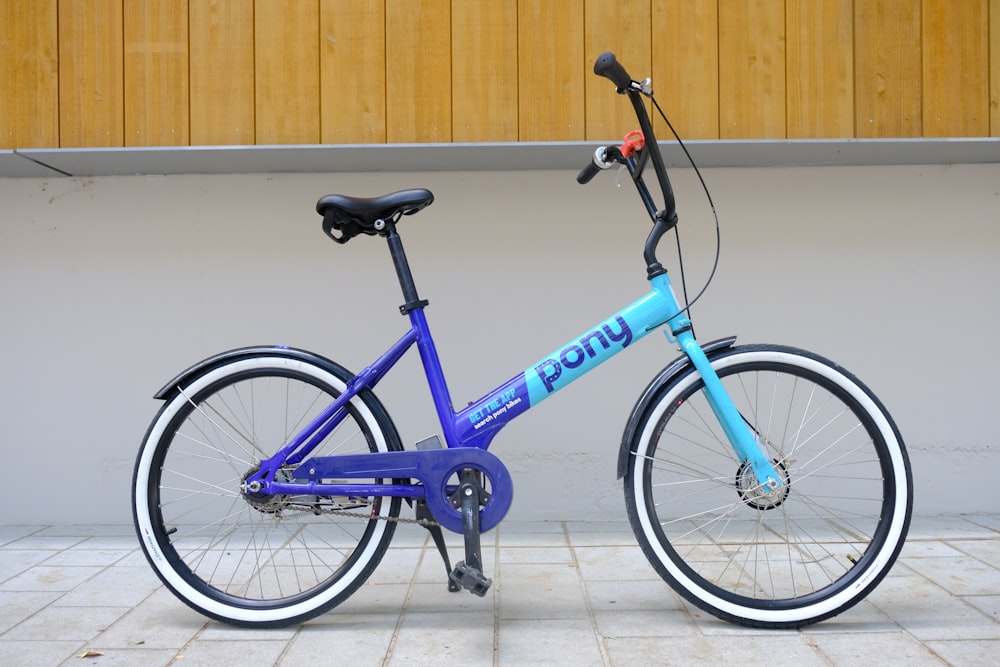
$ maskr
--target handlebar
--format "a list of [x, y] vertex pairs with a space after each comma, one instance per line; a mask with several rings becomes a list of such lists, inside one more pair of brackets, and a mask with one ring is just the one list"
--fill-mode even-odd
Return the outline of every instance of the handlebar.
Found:
[[[634, 81], [613, 53], [605, 52], [598, 57], [594, 66], [595, 74], [608, 78], [616, 87], [617, 93], [627, 95], [634, 109], [640, 128], [641, 142], [630, 142], [628, 136], [621, 148], [614, 146], [599, 147], [591, 160], [576, 177], [579, 183], [586, 184], [600, 171], [617, 163], [627, 168], [649, 213], [654, 226], [647, 241], [644, 255], [646, 259], [649, 276], [666, 272], [655, 258], [656, 246], [662, 234], [677, 224], [677, 219], [675, 198], [661, 153], [641, 94], [653, 96], [647, 81], [641, 84]], [[662, 194], [664, 205], [662, 209], [657, 207], [642, 177], [643, 171], [648, 161], [652, 162]]]
[[632, 80], [623, 66], [617, 60], [615, 55], [610, 52], [604, 52], [596, 61], [594, 67], [594, 73], [600, 76], [604, 76], [613, 82], [621, 93], [631, 88]]

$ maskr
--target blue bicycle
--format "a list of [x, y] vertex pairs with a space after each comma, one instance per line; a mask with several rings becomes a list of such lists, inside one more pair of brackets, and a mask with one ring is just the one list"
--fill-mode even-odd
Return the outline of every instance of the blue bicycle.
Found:
[[[136, 462], [133, 489], [134, 520], [142, 548], [161, 581], [184, 602], [209, 617], [242, 626], [271, 627], [301, 622], [341, 604], [369, 577], [387, 550], [398, 521], [416, 522], [428, 528], [443, 558], [450, 590], [485, 595], [492, 582], [483, 573], [479, 535], [499, 524], [512, 502], [512, 476], [488, 447], [507, 423], [649, 333], [660, 329], [683, 353], [650, 382], [627, 419], [618, 462], [629, 519], [642, 550], [659, 575], [691, 603], [728, 621], [758, 627], [793, 628], [832, 617], [863, 599], [889, 571], [905, 540], [912, 507], [912, 476], [903, 442], [887, 410], [859, 380], [832, 362], [802, 350], [777, 345], [735, 345], [735, 337], [699, 345], [686, 306], [680, 305], [655, 251], [662, 236], [677, 225], [673, 193], [643, 99], [652, 96], [648, 81], [634, 82], [612, 53], [598, 58], [594, 73], [609, 78], [634, 106], [640, 129], [619, 146], [600, 147], [577, 179], [582, 183], [615, 164], [629, 173], [653, 223], [644, 250], [650, 292], [456, 412], [398, 231], [401, 220], [433, 203], [432, 193], [419, 188], [368, 199], [330, 194], [317, 202], [325, 233], [340, 244], [362, 234], [385, 238], [401, 285], [409, 330], [377, 360], [357, 374], [313, 353], [285, 347], [253, 347], [226, 352], [200, 362], [167, 383], [155, 397], [165, 402], [147, 432]], [[373, 389], [413, 345], [418, 349], [442, 432], [407, 449]], [[452, 568], [441, 528], [464, 534], [464, 559]], [[664, 205], [658, 207], [642, 176], [651, 163]], [[413, 515], [401, 517], [404, 500]]]

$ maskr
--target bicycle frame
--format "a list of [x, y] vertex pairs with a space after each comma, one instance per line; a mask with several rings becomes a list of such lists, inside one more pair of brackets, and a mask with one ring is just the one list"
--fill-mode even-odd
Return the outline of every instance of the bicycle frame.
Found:
[[703, 377], [710, 404], [740, 460], [750, 462], [760, 483], [774, 489], [779, 478], [736, 409], [691, 332], [690, 322], [677, 302], [667, 274], [650, 278], [652, 289], [648, 294], [581, 334], [463, 409], [455, 413], [435, 344], [422, 308], [409, 311], [411, 327], [387, 352], [352, 378], [344, 392], [274, 456], [261, 464], [261, 471], [247, 482], [260, 481], [260, 492], [341, 496], [379, 495], [423, 498], [427, 492], [422, 484], [380, 483], [371, 484], [325, 483], [318, 480], [329, 476], [354, 475], [378, 478], [420, 477], [421, 452], [395, 452], [328, 457], [306, 461], [309, 474], [295, 479], [312, 479], [307, 483], [274, 481], [274, 472], [283, 466], [301, 464], [346, 415], [346, 404], [364, 388], [373, 388], [412, 346], [416, 344], [448, 449], [466, 451], [463, 455], [440, 457], [447, 465], [462, 461], [469, 449], [487, 450], [495, 436], [506, 424], [654, 330], [667, 324], [666, 337], [677, 343]]

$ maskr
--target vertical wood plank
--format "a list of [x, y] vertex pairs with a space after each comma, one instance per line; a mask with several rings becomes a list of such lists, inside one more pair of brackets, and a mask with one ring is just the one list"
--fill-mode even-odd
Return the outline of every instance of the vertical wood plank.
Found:
[[575, 0], [518, 0], [518, 37], [519, 41], [518, 80], [518, 100], [519, 140], [524, 141], [557, 141], [580, 140], [585, 138], [584, 73], [587, 69], [583, 53], [584, 20], [582, 6]]
[[787, 101], [787, 134], [789, 138], [846, 138], [854, 136], [853, 23], [853, 0], [786, 0], [787, 53], [786, 58]]
[[123, 48], [123, 25], [122, 0], [59, 0], [59, 130], [61, 147], [114, 147], [123, 145], [124, 135]]
[[58, 147], [58, 47], [57, 0], [4, 0], [0, 5], [0, 111], [0, 148]]
[[988, 17], [986, 0], [924, 0], [922, 16], [922, 67], [923, 79], [922, 124], [924, 137], [962, 137], [989, 136], [989, 92]]
[[255, 132], [257, 144], [316, 144], [320, 139], [319, 0], [256, 0], [254, 23], [255, 49]]
[[188, 0], [124, 0], [124, 98], [125, 146], [176, 146], [189, 144], [188, 16]]
[[621, 139], [626, 133], [637, 128], [634, 112], [626, 97], [615, 94], [614, 85], [605, 78], [594, 76], [592, 67], [594, 62], [601, 53], [611, 50], [625, 67], [632, 77], [641, 80], [652, 75], [650, 0], [585, 0], [584, 79], [586, 120], [585, 129], [587, 140]]
[[[659, 103], [682, 139], [719, 139], [719, 30], [718, 3], [714, 0], [654, 0], [652, 8], [652, 29], [653, 87]], [[656, 122], [657, 137], [667, 139], [668, 129]]]
[[254, 13], [253, 0], [194, 0], [189, 7], [190, 73], [190, 137], [192, 145], [226, 145], [253, 144], [255, 140], [254, 121]]
[[993, 137], [1000, 136], [1000, 0], [990, 0], [989, 12], [990, 20], [989, 48], [990, 54], [990, 132]]
[[921, 13], [919, 0], [866, 0], [855, 4], [855, 134], [860, 138], [918, 137], [921, 133]]
[[321, 32], [321, 141], [328, 144], [353, 143], [384, 143], [386, 139], [386, 83], [385, 0], [321, 0], [320, 10]]
[[517, 0], [457, 0], [452, 3], [451, 36], [453, 142], [491, 142], [516, 141], [518, 137], [518, 61]]
[[751, 138], [784, 138], [786, 134], [785, 32], [785, 9], [783, 0], [719, 0], [719, 71], [720, 137], [724, 139]]
[[410, 0], [406, 2], [388, 2], [386, 6], [386, 53], [387, 141], [391, 143], [410, 142], [448, 142], [452, 141], [451, 9], [449, 0]]

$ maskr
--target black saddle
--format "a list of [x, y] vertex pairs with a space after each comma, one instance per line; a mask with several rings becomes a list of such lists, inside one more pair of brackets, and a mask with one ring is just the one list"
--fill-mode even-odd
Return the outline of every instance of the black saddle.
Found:
[[323, 231], [337, 243], [344, 243], [361, 233], [375, 235], [383, 230], [375, 228], [378, 221], [393, 222], [401, 216], [414, 214], [432, 203], [434, 199], [433, 194], [425, 189], [407, 189], [372, 198], [365, 198], [334, 194], [320, 198], [316, 206], [317, 212], [323, 216]]

